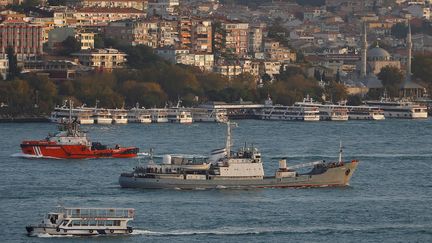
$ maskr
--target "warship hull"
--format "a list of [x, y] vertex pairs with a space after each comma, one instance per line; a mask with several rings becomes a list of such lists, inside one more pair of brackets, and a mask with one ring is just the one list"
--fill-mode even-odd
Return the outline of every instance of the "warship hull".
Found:
[[278, 178], [276, 177], [252, 178], [228, 178], [216, 176], [207, 176], [203, 179], [189, 179], [185, 176], [180, 175], [175, 177], [155, 177], [143, 175], [139, 175], [132, 173], [124, 173], [120, 176], [119, 181], [120, 186], [124, 188], [162, 189], [222, 189], [227, 188], [236, 189], [259, 188], [281, 188], [322, 187], [341, 187], [348, 186], [351, 178], [358, 165], [358, 161], [352, 161], [336, 167], [328, 168], [321, 173], [313, 174], [301, 174], [291, 177]]

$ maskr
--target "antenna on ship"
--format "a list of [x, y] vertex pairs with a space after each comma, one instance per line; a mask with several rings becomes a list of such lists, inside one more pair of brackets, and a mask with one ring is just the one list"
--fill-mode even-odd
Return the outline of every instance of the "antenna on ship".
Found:
[[339, 161], [337, 162], [342, 163], [342, 156], [343, 150], [342, 141], [340, 140], [339, 155]]
[[229, 158], [231, 154], [231, 148], [232, 144], [231, 137], [231, 126], [237, 126], [237, 123], [232, 123], [234, 122], [227, 121], [227, 133], [226, 146], [225, 150], [226, 148], [227, 157]]
[[73, 100], [69, 99], [69, 123], [72, 123], [72, 101]]

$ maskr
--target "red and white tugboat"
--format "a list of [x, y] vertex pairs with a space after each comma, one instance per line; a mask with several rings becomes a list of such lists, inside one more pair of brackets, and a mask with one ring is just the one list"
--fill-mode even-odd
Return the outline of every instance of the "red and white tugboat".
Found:
[[121, 147], [117, 145], [113, 148], [108, 148], [104, 145], [98, 142], [91, 142], [86, 135], [86, 133], [79, 130], [79, 126], [78, 122], [72, 120], [70, 115], [69, 121], [59, 126], [59, 132], [53, 135], [49, 134], [47, 138], [43, 140], [37, 140], [23, 141], [20, 146], [24, 154], [36, 157], [67, 159], [82, 159], [105, 158], [129, 158], [136, 157], [139, 149], [135, 147]]

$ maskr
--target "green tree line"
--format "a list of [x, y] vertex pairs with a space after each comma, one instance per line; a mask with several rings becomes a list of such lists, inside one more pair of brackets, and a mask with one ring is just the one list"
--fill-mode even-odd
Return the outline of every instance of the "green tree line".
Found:
[[21, 74], [13, 75], [10, 80], [0, 82], [0, 102], [8, 104], [7, 112], [12, 115], [23, 114], [48, 114], [56, 104], [61, 104], [63, 100], [70, 98], [74, 99], [76, 104], [85, 104], [92, 107], [98, 99], [99, 105], [107, 108], [132, 107], [138, 102], [141, 106], [150, 107], [162, 107], [168, 104], [175, 104], [179, 98], [183, 100], [183, 105], [188, 106], [194, 105], [208, 101], [218, 101], [233, 102], [242, 99], [261, 103], [269, 95], [274, 99], [275, 103], [288, 105], [300, 100], [308, 94], [317, 99], [321, 98], [323, 93], [335, 101], [346, 98], [346, 91], [343, 86], [333, 81], [329, 83], [328, 88], [324, 89], [320, 88], [317, 80], [308, 78], [300, 67], [290, 67], [282, 71], [273, 82], [266, 82], [262, 87], [257, 85], [257, 79], [248, 73], [242, 74], [231, 79], [215, 73], [204, 72], [197, 68], [189, 66], [171, 64], [163, 60], [153, 53], [151, 48], [144, 46], [120, 48], [128, 54], [128, 63], [125, 69], [117, 69], [112, 72], [94, 72], [78, 77], [74, 80], [54, 81], [42, 75], [29, 74], [25, 75]]

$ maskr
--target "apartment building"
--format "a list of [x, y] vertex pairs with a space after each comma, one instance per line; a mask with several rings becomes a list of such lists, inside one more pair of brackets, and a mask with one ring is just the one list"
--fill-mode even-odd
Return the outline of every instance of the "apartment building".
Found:
[[108, 23], [120, 20], [131, 19], [138, 19], [145, 18], [146, 14], [142, 11], [137, 9], [131, 8], [94, 8], [83, 8], [79, 9], [73, 14], [76, 20], [76, 26], [104, 26], [108, 25]]
[[107, 48], [103, 49], [99, 49], [87, 50], [81, 51], [77, 53], [73, 53], [72, 56], [76, 57], [81, 65], [91, 67], [95, 69], [109, 71], [116, 68], [121, 68], [126, 62], [126, 58], [127, 54], [116, 49]]
[[213, 71], [214, 63], [214, 55], [207, 53], [190, 53], [189, 49], [162, 48], [160, 48], [154, 51], [157, 55], [174, 64], [181, 64], [193, 66], [197, 67], [204, 71]]
[[125, 44], [134, 46], [137, 45], [145, 45], [154, 48], [158, 46], [158, 20], [142, 20], [138, 21], [126, 20], [121, 21], [111, 22], [105, 29], [105, 35], [115, 39]]
[[148, 1], [146, 0], [82, 0], [81, 3], [83, 7], [87, 7], [108, 8], [132, 8], [137, 9], [142, 11], [146, 11], [147, 9]]
[[0, 54], [0, 79], [1, 77], [4, 81], [7, 77], [7, 76], [9, 69], [9, 63], [7, 55], [3, 54]]
[[175, 15], [177, 11], [176, 11], [180, 4], [180, 0], [148, 0], [148, 12], [149, 16], [153, 16], [158, 15], [167, 18], [171, 15]]
[[193, 19], [186, 17], [180, 19], [178, 24], [179, 30], [179, 34], [180, 48], [185, 48], [189, 49], [193, 52], [197, 52], [212, 53], [212, 22], [210, 21], [198, 19]]
[[220, 28], [217, 32], [215, 38], [216, 44], [215, 42], [216, 47], [220, 52], [225, 53], [231, 53], [241, 57], [247, 55], [249, 44], [248, 46], [249, 37], [248, 39], [249, 27], [249, 23], [242, 23], [227, 21], [223, 21], [220, 26]]
[[36, 58], [43, 54], [43, 27], [40, 25], [30, 24], [25, 22], [17, 21], [4, 21], [0, 26], [0, 54], [5, 54], [9, 46], [13, 48], [18, 60], [20, 61], [28, 59]]

